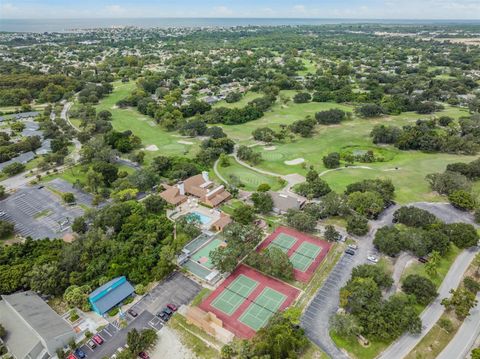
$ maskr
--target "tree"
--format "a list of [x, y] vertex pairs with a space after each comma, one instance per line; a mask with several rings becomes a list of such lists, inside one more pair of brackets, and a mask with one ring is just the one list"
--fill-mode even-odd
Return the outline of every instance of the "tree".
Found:
[[135, 328], [127, 333], [127, 343], [131, 352], [135, 354], [146, 351], [154, 346], [158, 339], [158, 336], [155, 330], [151, 329], [145, 329], [139, 332]]
[[295, 95], [293, 99], [295, 103], [306, 103], [310, 101], [311, 101], [311, 95], [307, 92], [300, 92]]
[[255, 218], [255, 212], [253, 207], [248, 205], [243, 204], [236, 208], [235, 208], [232, 214], [232, 218], [237, 222], [245, 225], [249, 224], [253, 222]]
[[340, 154], [336, 152], [332, 152], [334, 153], [329, 153], [328, 155], [323, 157], [323, 162], [326, 168], [332, 169], [340, 166]]
[[0, 220], [0, 239], [4, 239], [10, 236], [14, 233], [14, 226], [16, 226], [12, 223], [4, 220]]
[[377, 217], [384, 209], [384, 203], [382, 197], [378, 193], [374, 192], [367, 191], [365, 192], [354, 192], [348, 195], [348, 206], [359, 214], [368, 218], [373, 219]]
[[348, 314], [336, 314], [331, 317], [329, 321], [330, 327], [335, 333], [343, 337], [355, 337], [361, 333], [362, 329], [357, 320], [355, 316]]
[[347, 218], [347, 232], [350, 234], [358, 236], [362, 236], [367, 234], [369, 229], [368, 225], [368, 221], [365, 217], [358, 215], [353, 215]]
[[293, 280], [293, 266], [289, 259], [288, 255], [280, 249], [275, 247], [270, 247], [272, 248], [268, 248], [261, 253], [253, 251], [248, 258], [247, 263], [265, 273], [281, 279], [288, 280]]
[[14, 162], [4, 167], [3, 170], [2, 170], [4, 174], [10, 177], [11, 176], [13, 176], [22, 172], [25, 170], [25, 165], [21, 163]]
[[462, 248], [467, 248], [478, 245], [479, 236], [474, 226], [470, 224], [462, 223], [452, 223], [444, 225], [444, 232], [457, 247]]
[[356, 108], [355, 111], [359, 116], [367, 118], [376, 117], [382, 115], [384, 111], [382, 107], [376, 104], [366, 104]]
[[471, 359], [480, 359], [480, 346], [479, 348], [473, 349], [471, 355]]
[[70, 192], [65, 192], [67, 193], [63, 193], [62, 196], [63, 201], [68, 204], [73, 204], [75, 202], [75, 198], [74, 194]]
[[461, 210], [465, 211], [469, 211], [474, 209], [476, 205], [475, 200], [472, 195], [468, 192], [464, 190], [457, 190], [453, 192], [451, 192], [448, 196], [448, 198], [451, 204], [455, 207]]
[[161, 197], [157, 195], [150, 195], [144, 200], [145, 208], [148, 212], [157, 214], [162, 212], [167, 206], [167, 202]]
[[424, 305], [428, 305], [437, 295], [435, 284], [429, 279], [425, 277], [415, 274], [406, 277], [402, 285], [402, 289], [405, 293], [414, 295], [418, 303]]
[[448, 195], [456, 191], [462, 190], [465, 191], [470, 191], [471, 187], [470, 181], [463, 175], [459, 173], [447, 171], [443, 173], [428, 174], [426, 177], [427, 182], [429, 182], [432, 189], [433, 190], [441, 194]]
[[480, 292], [480, 283], [472, 277], [470, 276], [468, 276], [463, 279], [463, 284], [466, 289], [470, 291], [476, 295], [479, 290]]
[[6, 336], [7, 332], [5, 328], [4, 328], [2, 324], [0, 324], [0, 339], [4, 339]]
[[273, 202], [272, 198], [270, 194], [266, 192], [257, 192], [252, 194], [251, 198], [254, 204], [254, 208], [259, 212], [265, 214], [271, 212], [273, 208]]
[[85, 311], [90, 311], [90, 305], [88, 301], [88, 296], [91, 292], [91, 288], [86, 285], [82, 286], [72, 285], [66, 289], [64, 293], [63, 298], [71, 307], [77, 307]]
[[458, 288], [456, 289], [451, 289], [450, 291], [451, 297], [442, 299], [441, 304], [444, 305], [447, 310], [455, 310], [456, 315], [461, 319], [465, 318], [470, 314], [470, 310], [476, 306], [477, 302], [475, 294], [468, 290], [463, 288]]
[[335, 242], [341, 239], [342, 237], [342, 235], [337, 231], [333, 225], [327, 225], [325, 228], [324, 236], [326, 240], [330, 241], [331, 242]]
[[302, 211], [294, 209], [288, 209], [286, 216], [288, 225], [298, 230], [306, 232], [311, 232], [315, 229], [317, 220], [312, 216]]
[[303, 137], [310, 137], [312, 134], [315, 127], [316, 122], [310, 118], [307, 118], [307, 119], [295, 121], [289, 127], [290, 131]]
[[385, 271], [382, 267], [374, 265], [368, 264], [364, 264], [353, 268], [351, 276], [352, 279], [359, 278], [370, 278], [375, 281], [375, 282], [379, 288], [387, 289], [390, 288], [393, 283], [393, 279], [391, 278], [390, 274]]
[[264, 183], [260, 184], [257, 188], [257, 192], [268, 192], [271, 188], [271, 186], [270, 185], [266, 183]]
[[321, 111], [316, 113], [315, 115], [315, 119], [317, 120], [319, 124], [328, 125], [334, 124], [338, 124], [347, 118], [347, 114], [343, 111], [338, 109], [330, 109], [332, 110]]
[[408, 207], [402, 207], [396, 211], [393, 216], [393, 223], [401, 223], [407, 226], [421, 228], [425, 228], [439, 221], [438, 220], [437, 217], [431, 213], [425, 210], [415, 207], [412, 206]]

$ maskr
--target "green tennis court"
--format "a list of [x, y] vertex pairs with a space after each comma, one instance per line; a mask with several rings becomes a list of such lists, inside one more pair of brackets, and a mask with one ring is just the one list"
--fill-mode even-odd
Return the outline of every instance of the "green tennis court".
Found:
[[270, 243], [280, 249], [284, 252], [287, 253], [290, 248], [298, 241], [295, 237], [288, 235], [284, 233], [281, 233]]
[[265, 287], [261, 293], [248, 307], [238, 320], [256, 331], [263, 327], [279, 308], [286, 299], [286, 296], [269, 287]]
[[305, 272], [309, 268], [312, 263], [317, 257], [321, 250], [322, 249], [318, 246], [309, 242], [303, 242], [289, 258], [294, 268], [300, 271]]
[[217, 309], [228, 315], [232, 315], [253, 291], [259, 283], [258, 282], [243, 275], [240, 275], [222, 291], [219, 296], [212, 301], [211, 305]]
[[214, 238], [214, 239], [192, 255], [191, 258], [194, 261], [210, 269], [212, 269], [214, 266], [210, 258], [210, 252], [211, 252], [222, 245], [223, 243], [224, 242], [216, 238]]

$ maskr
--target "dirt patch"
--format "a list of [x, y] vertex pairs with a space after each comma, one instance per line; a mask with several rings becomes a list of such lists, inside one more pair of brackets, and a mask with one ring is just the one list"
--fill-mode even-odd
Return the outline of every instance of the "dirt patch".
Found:
[[284, 161], [285, 164], [288, 165], [297, 165], [305, 162], [304, 158], [298, 158], [296, 159]]
[[264, 150], [267, 151], [272, 151], [276, 150], [276, 147], [274, 146], [267, 146], [269, 147], [264, 147]]
[[174, 331], [167, 326], [164, 326], [159, 332], [159, 339], [154, 349], [152, 349], [149, 353], [152, 359], [195, 359], [195, 355], [191, 351], [190, 349], [183, 345]]
[[159, 150], [157, 146], [152, 144], [153, 145], [150, 145], [146, 147], [145, 146], [145, 150], [150, 151], [152, 152], [157, 151]]
[[180, 140], [178, 141], [177, 142], [177, 143], [187, 145], [192, 145], [195, 143], [188, 141]]

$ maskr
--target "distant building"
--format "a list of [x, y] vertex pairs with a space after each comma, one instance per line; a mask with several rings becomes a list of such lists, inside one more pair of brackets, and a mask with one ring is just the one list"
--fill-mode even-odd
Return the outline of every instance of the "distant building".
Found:
[[226, 226], [232, 222], [232, 220], [230, 216], [229, 215], [222, 212], [220, 212], [220, 218], [211, 225], [211, 229], [218, 232], [223, 231], [223, 230]]
[[300, 209], [306, 204], [306, 199], [302, 197], [298, 196], [293, 196], [282, 193], [272, 191], [268, 191], [273, 201], [273, 211], [277, 213], [284, 214], [290, 209]]
[[181, 182], [175, 186], [171, 186], [167, 187], [164, 191], [160, 193], [160, 197], [161, 197], [168, 203], [172, 205], [177, 206], [183, 203], [187, 200], [187, 196], [185, 195], [185, 191], [183, 182]]
[[134, 293], [134, 287], [127, 281], [125, 276], [121, 276], [113, 279], [95, 290], [89, 296], [89, 301], [94, 311], [100, 315], [103, 315], [129, 297]]
[[5, 328], [7, 332], [7, 336], [4, 340], [5, 344], [12, 355], [17, 359], [46, 359], [56, 355], [56, 350], [67, 346], [70, 340], [75, 338], [75, 333], [72, 327], [35, 293], [30, 291], [6, 295], [2, 295], [0, 303], [0, 322]]

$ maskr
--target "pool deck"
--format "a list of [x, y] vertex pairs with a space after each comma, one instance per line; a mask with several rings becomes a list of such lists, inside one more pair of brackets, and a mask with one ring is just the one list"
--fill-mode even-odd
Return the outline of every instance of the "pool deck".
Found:
[[167, 212], [168, 217], [173, 220], [177, 220], [181, 217], [195, 212], [203, 216], [210, 218], [210, 221], [201, 225], [203, 230], [209, 230], [213, 223], [217, 222], [221, 217], [220, 210], [208, 208], [199, 204], [198, 199], [194, 198], [189, 198], [186, 202], [175, 208], [175, 210]]

